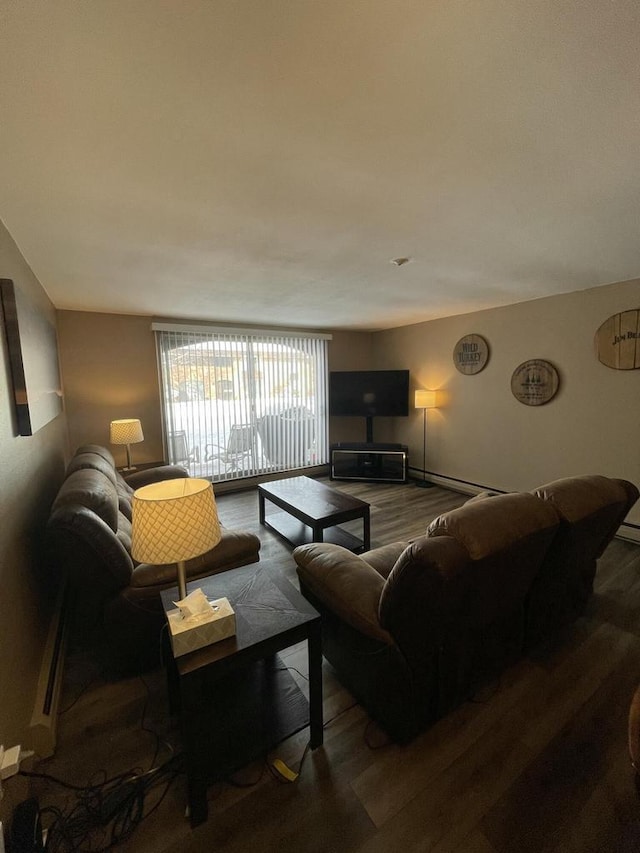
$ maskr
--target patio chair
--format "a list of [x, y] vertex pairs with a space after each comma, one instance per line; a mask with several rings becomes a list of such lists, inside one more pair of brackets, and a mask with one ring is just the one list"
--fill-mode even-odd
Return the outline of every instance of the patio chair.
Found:
[[196, 446], [189, 448], [186, 431], [180, 430], [169, 434], [169, 456], [172, 464], [180, 464], [185, 465], [189, 468], [194, 464], [199, 462], [200, 452], [200, 448]]
[[238, 470], [245, 466], [247, 457], [252, 455], [255, 444], [255, 427], [251, 424], [236, 424], [231, 426], [227, 441], [226, 446], [210, 443], [205, 446], [205, 462], [218, 460], [225, 466], [225, 470]]

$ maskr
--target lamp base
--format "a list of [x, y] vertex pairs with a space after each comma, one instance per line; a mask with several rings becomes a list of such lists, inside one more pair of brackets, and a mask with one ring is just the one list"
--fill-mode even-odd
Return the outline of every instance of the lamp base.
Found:
[[436, 484], [433, 483], [429, 481], [423, 480], [416, 480], [415, 483], [416, 487], [423, 488], [431, 488], [435, 487]]

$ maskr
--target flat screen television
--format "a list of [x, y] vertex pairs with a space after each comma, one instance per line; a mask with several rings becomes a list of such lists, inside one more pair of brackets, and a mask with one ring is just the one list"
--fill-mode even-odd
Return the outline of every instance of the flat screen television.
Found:
[[409, 409], [409, 370], [383, 370], [381, 371], [341, 371], [331, 372], [329, 378], [329, 414], [335, 416], [362, 416], [366, 417], [383, 416], [407, 416]]

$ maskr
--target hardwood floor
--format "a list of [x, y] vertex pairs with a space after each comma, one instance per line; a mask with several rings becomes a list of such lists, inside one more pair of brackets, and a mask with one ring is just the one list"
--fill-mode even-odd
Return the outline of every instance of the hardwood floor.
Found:
[[[631, 696], [640, 678], [640, 546], [615, 539], [600, 562], [595, 593], [586, 615], [558, 643], [506, 671], [499, 680], [403, 748], [389, 743], [324, 664], [325, 745], [306, 757], [298, 780], [291, 784], [280, 783], [258, 761], [235, 776], [235, 784], [217, 784], [209, 789], [209, 821], [192, 831], [185, 817], [185, 778], [180, 774], [156, 810], [119, 849], [141, 853], [148, 851], [262, 851], [378, 853], [393, 851], [462, 851], [466, 853], [579, 853], [614, 850], [624, 828], [640, 818], [626, 746], [627, 713]], [[159, 736], [158, 764], [180, 749], [180, 734], [168, 711], [163, 671], [111, 684], [75, 646], [67, 665], [57, 754], [36, 768], [79, 785], [135, 767], [150, 768]], [[467, 497], [438, 488], [352, 483], [332, 484], [371, 503], [372, 547], [422, 534], [433, 517], [464, 502]], [[258, 532], [262, 542], [262, 559], [276, 558], [295, 583], [295, 565], [287, 547], [274, 535], [259, 526], [256, 491], [219, 496], [218, 505], [223, 524]], [[37, 781], [33, 787], [42, 805], [72, 806], [76, 794], [47, 781]], [[309, 731], [305, 729], [270, 754], [296, 768], [303, 754]], [[283, 658], [305, 691], [306, 649], [294, 646]]]

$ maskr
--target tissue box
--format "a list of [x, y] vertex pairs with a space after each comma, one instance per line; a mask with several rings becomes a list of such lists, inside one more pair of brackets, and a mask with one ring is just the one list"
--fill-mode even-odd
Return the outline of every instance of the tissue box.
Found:
[[169, 628], [169, 635], [174, 656], [178, 657], [229, 637], [235, 635], [235, 614], [226, 596], [210, 603], [217, 606], [217, 610], [211, 609], [211, 614], [193, 616], [187, 618], [183, 618], [178, 608], [167, 611], [167, 617]]

